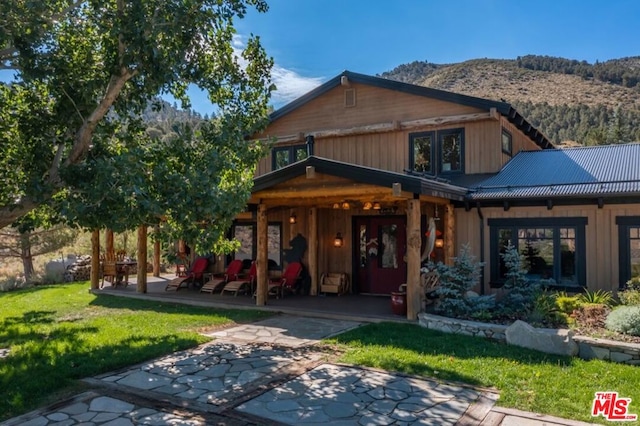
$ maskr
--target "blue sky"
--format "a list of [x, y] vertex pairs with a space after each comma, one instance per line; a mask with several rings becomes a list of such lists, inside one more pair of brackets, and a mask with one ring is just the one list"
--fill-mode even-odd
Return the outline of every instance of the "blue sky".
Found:
[[[459, 62], [479, 58], [511, 59], [528, 54], [549, 55], [592, 62], [631, 56], [640, 56], [640, 0], [595, 1], [591, 0], [509, 0], [389, 0], [384, 2], [372, 0], [268, 0], [269, 12], [262, 14], [252, 11], [235, 25], [241, 41], [251, 34], [259, 35], [267, 53], [276, 60], [273, 77], [278, 89], [271, 102], [278, 108], [345, 70], [374, 75], [390, 70], [401, 64], [421, 60], [439, 64]], [[193, 101], [194, 110], [204, 113], [210, 110], [205, 97], [197, 96]]]

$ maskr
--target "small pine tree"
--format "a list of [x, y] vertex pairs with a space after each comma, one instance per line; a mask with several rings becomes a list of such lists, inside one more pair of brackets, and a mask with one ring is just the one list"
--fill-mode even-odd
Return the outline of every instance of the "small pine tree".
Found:
[[476, 286], [479, 282], [482, 263], [475, 262], [475, 257], [470, 254], [470, 248], [468, 244], [465, 244], [460, 251], [459, 256], [454, 258], [454, 263], [451, 267], [440, 262], [436, 267], [439, 274], [440, 285], [437, 292], [440, 298], [439, 304], [437, 310], [444, 315], [454, 317], [465, 317], [469, 315], [472, 308], [472, 303], [465, 297], [466, 293]]
[[510, 315], [517, 313], [519, 317], [525, 315], [532, 310], [537, 295], [540, 288], [539, 283], [526, 279], [526, 272], [523, 268], [521, 255], [516, 248], [510, 242], [505, 251], [501, 256], [507, 269], [505, 283], [503, 287], [508, 292], [502, 300], [501, 305], [503, 311]]

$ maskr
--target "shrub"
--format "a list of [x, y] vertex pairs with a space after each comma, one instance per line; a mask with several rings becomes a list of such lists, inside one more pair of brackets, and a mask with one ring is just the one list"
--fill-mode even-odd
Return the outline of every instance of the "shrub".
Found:
[[558, 311], [568, 315], [572, 314], [575, 310], [580, 308], [584, 304], [578, 296], [572, 296], [562, 295], [558, 294], [555, 301]]
[[526, 317], [532, 310], [534, 306], [534, 302], [539, 293], [540, 286], [537, 282], [531, 281], [526, 278], [526, 271], [523, 269], [521, 257], [516, 247], [509, 244], [506, 249], [505, 253], [501, 255], [507, 268], [506, 279], [505, 283], [503, 287], [508, 292], [501, 301], [501, 310], [504, 314], [521, 318]]
[[640, 336], [640, 306], [620, 306], [611, 312], [606, 319], [605, 325], [607, 329], [621, 333], [636, 336]]
[[557, 294], [545, 291], [540, 291], [534, 301], [532, 310], [528, 315], [528, 320], [532, 325], [545, 327], [546, 326], [554, 327], [567, 325], [567, 317], [558, 309], [557, 300]]
[[589, 304], [603, 304], [609, 306], [609, 307], [613, 305], [614, 300], [611, 292], [601, 290], [591, 291], [587, 290], [587, 291], [579, 296], [579, 300], [584, 303]]
[[436, 309], [438, 312], [451, 317], [467, 317], [470, 313], [472, 309], [472, 304], [466, 296], [467, 292], [473, 288], [479, 283], [481, 263], [475, 261], [475, 257], [471, 255], [469, 246], [466, 244], [461, 248], [459, 256], [454, 258], [454, 264], [450, 266], [439, 263], [435, 266], [439, 274], [439, 287], [436, 292], [439, 296], [439, 301]]
[[618, 292], [618, 297], [622, 305], [640, 305], [640, 277], [634, 277], [626, 283], [625, 289]]
[[610, 307], [604, 304], [584, 304], [573, 312], [572, 317], [575, 318], [576, 322], [579, 327], [594, 328], [600, 328], [605, 326], [605, 320], [611, 311]]

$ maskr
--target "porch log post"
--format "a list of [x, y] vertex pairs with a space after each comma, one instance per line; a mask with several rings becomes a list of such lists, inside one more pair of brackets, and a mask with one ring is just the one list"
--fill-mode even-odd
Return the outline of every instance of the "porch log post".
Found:
[[105, 232], [105, 258], [108, 259], [115, 259], [114, 240], [114, 234], [112, 230], [110, 229], [106, 229]]
[[455, 244], [455, 221], [454, 208], [452, 204], [446, 204], [445, 207], [445, 218], [446, 222], [445, 227], [445, 233], [444, 237], [445, 245], [445, 264], [450, 266], [453, 265], [453, 259], [456, 255]]
[[416, 199], [408, 200], [406, 213], [407, 217], [407, 319], [411, 320], [415, 320], [422, 307], [422, 299], [420, 282], [421, 240], [421, 209], [420, 200]]
[[257, 280], [256, 303], [257, 306], [262, 306], [266, 305], [268, 294], [268, 232], [267, 209], [266, 205], [261, 204], [258, 206], [257, 221], [257, 259], [256, 264]]
[[[160, 241], [156, 239], [154, 242], [153, 263], [153, 277], [160, 277], [160, 264], [161, 250]], [[154, 234], [159, 234], [159, 229], [157, 224], [154, 228]]]
[[91, 277], [90, 286], [91, 290], [95, 290], [99, 289], [100, 271], [100, 231], [96, 229], [92, 231], [91, 238], [92, 251], [91, 264]]
[[309, 273], [311, 280], [310, 294], [313, 296], [318, 296], [318, 228], [318, 207], [313, 207], [309, 209]]
[[138, 228], [137, 245], [137, 286], [136, 291], [139, 293], [147, 293], [147, 225], [142, 225]]

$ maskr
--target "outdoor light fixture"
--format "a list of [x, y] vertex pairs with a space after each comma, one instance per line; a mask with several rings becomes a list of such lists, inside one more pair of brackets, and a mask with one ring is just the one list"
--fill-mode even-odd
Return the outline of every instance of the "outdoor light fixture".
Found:
[[340, 204], [338, 203], [334, 203], [333, 205], [333, 209], [338, 209], [340, 208]]
[[339, 248], [343, 246], [343, 240], [342, 236], [340, 232], [338, 232], [334, 240], [334, 247]]
[[373, 209], [376, 210], [380, 210], [381, 208], [381, 206], [379, 202], [374, 202], [373, 205]]
[[363, 210], [368, 210], [372, 209], [373, 205], [371, 202], [365, 202], [363, 205]]
[[349, 208], [350, 210], [350, 204], [346, 201], [342, 203], [342, 209], [348, 210]]
[[296, 224], [297, 222], [297, 218], [295, 213], [292, 213], [289, 218], [289, 223], [292, 224]]
[[444, 240], [440, 238], [439, 238], [435, 240], [435, 247], [438, 248], [443, 248], [444, 246]]

